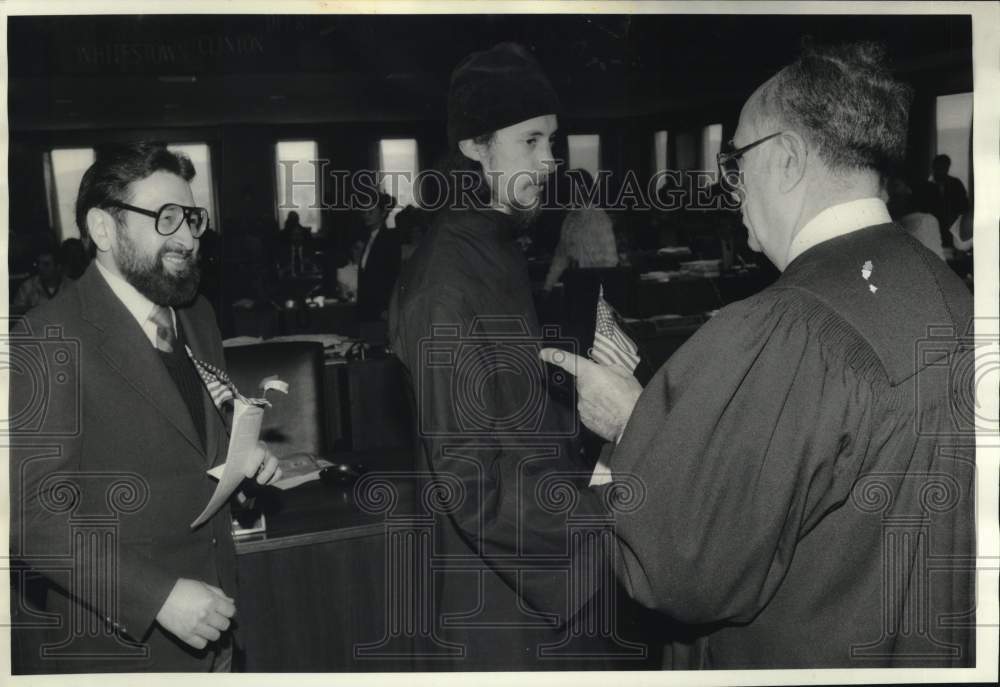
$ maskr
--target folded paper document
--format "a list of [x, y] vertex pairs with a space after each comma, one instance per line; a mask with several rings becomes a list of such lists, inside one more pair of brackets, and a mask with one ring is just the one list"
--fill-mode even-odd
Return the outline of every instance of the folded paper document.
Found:
[[[206, 507], [191, 525], [192, 530], [207, 521], [232, 495], [244, 478], [253, 476], [259, 468], [263, 459], [263, 454], [255, 450], [258, 445], [265, 409], [270, 403], [264, 399], [249, 399], [237, 393], [232, 399], [234, 410], [228, 449], [225, 463], [210, 470], [208, 474], [220, 480]], [[269, 377], [262, 381], [261, 386], [264, 392], [274, 389], [287, 394], [288, 384], [273, 377]]]

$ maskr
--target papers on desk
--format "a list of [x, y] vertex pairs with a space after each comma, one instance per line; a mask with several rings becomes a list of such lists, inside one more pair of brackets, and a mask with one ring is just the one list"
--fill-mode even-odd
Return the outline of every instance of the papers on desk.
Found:
[[658, 256], [683, 257], [691, 256], [692, 252], [689, 247], [683, 246], [666, 246], [658, 249], [656, 252]]
[[630, 325], [636, 325], [642, 323], [650, 323], [657, 324], [661, 322], [668, 322], [672, 324], [675, 320], [683, 319], [682, 315], [670, 313], [665, 314], [660, 314], [644, 318], [622, 317], [623, 322]]
[[335, 334], [301, 334], [272, 337], [265, 340], [260, 337], [242, 336], [230, 338], [223, 341], [223, 346], [227, 348], [264, 343], [287, 342], [316, 342], [322, 344], [326, 357], [344, 357], [350, 349], [358, 343], [357, 339]]
[[669, 282], [673, 276], [674, 277], [679, 276], [680, 272], [656, 271], [652, 271], [640, 274], [641, 281]]
[[681, 262], [679, 266], [681, 271], [685, 273], [697, 276], [713, 278], [720, 276], [721, 270], [721, 259], [710, 259], [708, 260], [697, 260]]
[[[305, 483], [318, 480], [320, 472], [325, 468], [333, 466], [332, 462], [306, 454], [299, 454], [289, 457], [279, 459], [279, 464], [282, 474], [282, 478], [271, 485], [282, 490], [291, 489]], [[209, 475], [219, 480], [223, 473], [224, 465], [220, 465], [208, 471]]]
[[292, 341], [300, 341], [317, 342], [323, 344], [325, 356], [345, 356], [348, 350], [357, 343], [358, 340], [335, 334], [304, 334], [302, 335], [292, 335], [269, 338], [267, 342]]
[[334, 464], [329, 461], [306, 454], [300, 454], [281, 459], [280, 466], [283, 478], [272, 485], [283, 490], [288, 490], [308, 482], [318, 480], [320, 471]]
[[260, 337], [246, 336], [238, 336], [223, 340], [223, 347], [225, 348], [259, 344], [264, 340]]
[[335, 334], [298, 334], [294, 335], [279, 336], [268, 339], [268, 343], [275, 342], [317, 342], [322, 344], [324, 348], [341, 345], [345, 342], [354, 340], [344, 336]]

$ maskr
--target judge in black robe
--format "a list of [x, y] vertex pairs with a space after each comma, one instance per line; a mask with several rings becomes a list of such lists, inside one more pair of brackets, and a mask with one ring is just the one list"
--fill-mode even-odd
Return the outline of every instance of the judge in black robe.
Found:
[[[906, 93], [882, 68], [877, 53], [863, 46], [808, 50], [800, 60], [761, 87], [744, 107], [731, 150], [719, 158], [721, 166], [738, 159], [741, 178], [733, 178], [752, 246], [764, 252], [784, 274], [762, 293], [724, 308], [665, 364], [643, 390], [627, 374], [563, 355], [563, 366], [577, 373], [582, 420], [617, 444], [596, 489], [604, 493], [626, 479], [641, 482], [646, 494], [642, 506], [616, 514], [615, 570], [634, 599], [689, 627], [689, 636], [666, 647], [666, 668], [952, 667], [974, 665], [975, 476], [972, 302], [966, 287], [938, 258], [892, 222], [878, 195], [877, 163], [900, 153], [906, 144]], [[824, 116], [805, 124], [794, 114], [822, 107]], [[847, 130], [861, 140], [836, 138]]]

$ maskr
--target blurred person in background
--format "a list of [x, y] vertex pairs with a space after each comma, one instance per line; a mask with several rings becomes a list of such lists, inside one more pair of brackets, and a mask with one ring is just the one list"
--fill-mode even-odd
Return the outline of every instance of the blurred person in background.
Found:
[[75, 238], [67, 239], [61, 244], [59, 254], [64, 274], [69, 279], [76, 280], [80, 278], [90, 263], [91, 256], [86, 245], [81, 239]]
[[968, 194], [961, 180], [949, 174], [952, 159], [946, 154], [939, 154], [932, 160], [932, 178], [923, 185], [917, 205], [926, 209], [938, 219], [942, 245], [945, 249], [951, 249], [954, 245], [954, 238], [951, 230], [957, 219], [969, 210]]
[[349, 262], [343, 266], [336, 269], [336, 276], [339, 296], [345, 300], [352, 302], [356, 302], [358, 289], [358, 275], [359, 265], [365, 244], [362, 240], [357, 240], [352, 244]]
[[598, 205], [594, 180], [590, 173], [583, 169], [574, 169], [567, 172], [571, 187], [571, 199], [572, 207], [563, 220], [560, 239], [544, 284], [545, 291], [550, 291], [568, 267], [587, 268], [597, 268], [616, 267], [619, 262], [618, 252], [612, 222], [607, 213]]
[[915, 205], [912, 190], [906, 183], [897, 177], [891, 177], [885, 183], [880, 195], [886, 203], [892, 218], [910, 234], [940, 258], [944, 261], [945, 257], [942, 247], [940, 228], [935, 216], [927, 212], [920, 212]]
[[53, 247], [46, 247], [37, 256], [35, 262], [36, 273], [21, 284], [11, 303], [11, 314], [22, 314], [35, 307], [53, 299], [59, 294], [63, 284], [63, 272], [58, 257], [61, 253]]
[[357, 290], [358, 322], [383, 321], [387, 319], [387, 311], [394, 286], [400, 270], [401, 262], [401, 248], [398, 231], [387, 227], [386, 220], [396, 204], [396, 199], [389, 194], [379, 193], [377, 200], [371, 207], [361, 210], [362, 222], [366, 233], [364, 246], [358, 265]]
[[311, 237], [311, 228], [300, 223], [300, 218], [297, 211], [290, 211], [286, 219], [282, 232], [284, 238], [291, 248], [290, 264], [291, 274], [296, 275], [303, 273], [305, 269], [306, 249]]

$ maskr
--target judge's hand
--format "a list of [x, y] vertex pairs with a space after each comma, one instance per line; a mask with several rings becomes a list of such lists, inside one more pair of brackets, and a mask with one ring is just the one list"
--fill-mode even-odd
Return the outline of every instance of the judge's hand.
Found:
[[198, 580], [179, 578], [156, 616], [156, 620], [163, 628], [189, 645], [197, 649], [202, 649], [211, 641], [215, 641], [230, 627], [230, 619], [235, 613], [234, 599], [230, 598], [220, 589]]
[[558, 366], [577, 377], [578, 407], [582, 421], [591, 430], [608, 441], [616, 441], [623, 430], [642, 391], [642, 386], [626, 368], [618, 366], [606, 366], [559, 349], [545, 348], [540, 351], [540, 358], [544, 361]]
[[266, 442], [259, 441], [253, 457], [247, 462], [248, 469], [245, 475], [248, 479], [256, 477], [256, 482], [261, 485], [272, 484], [282, 478], [282, 472], [278, 464], [278, 460], [270, 450]]

